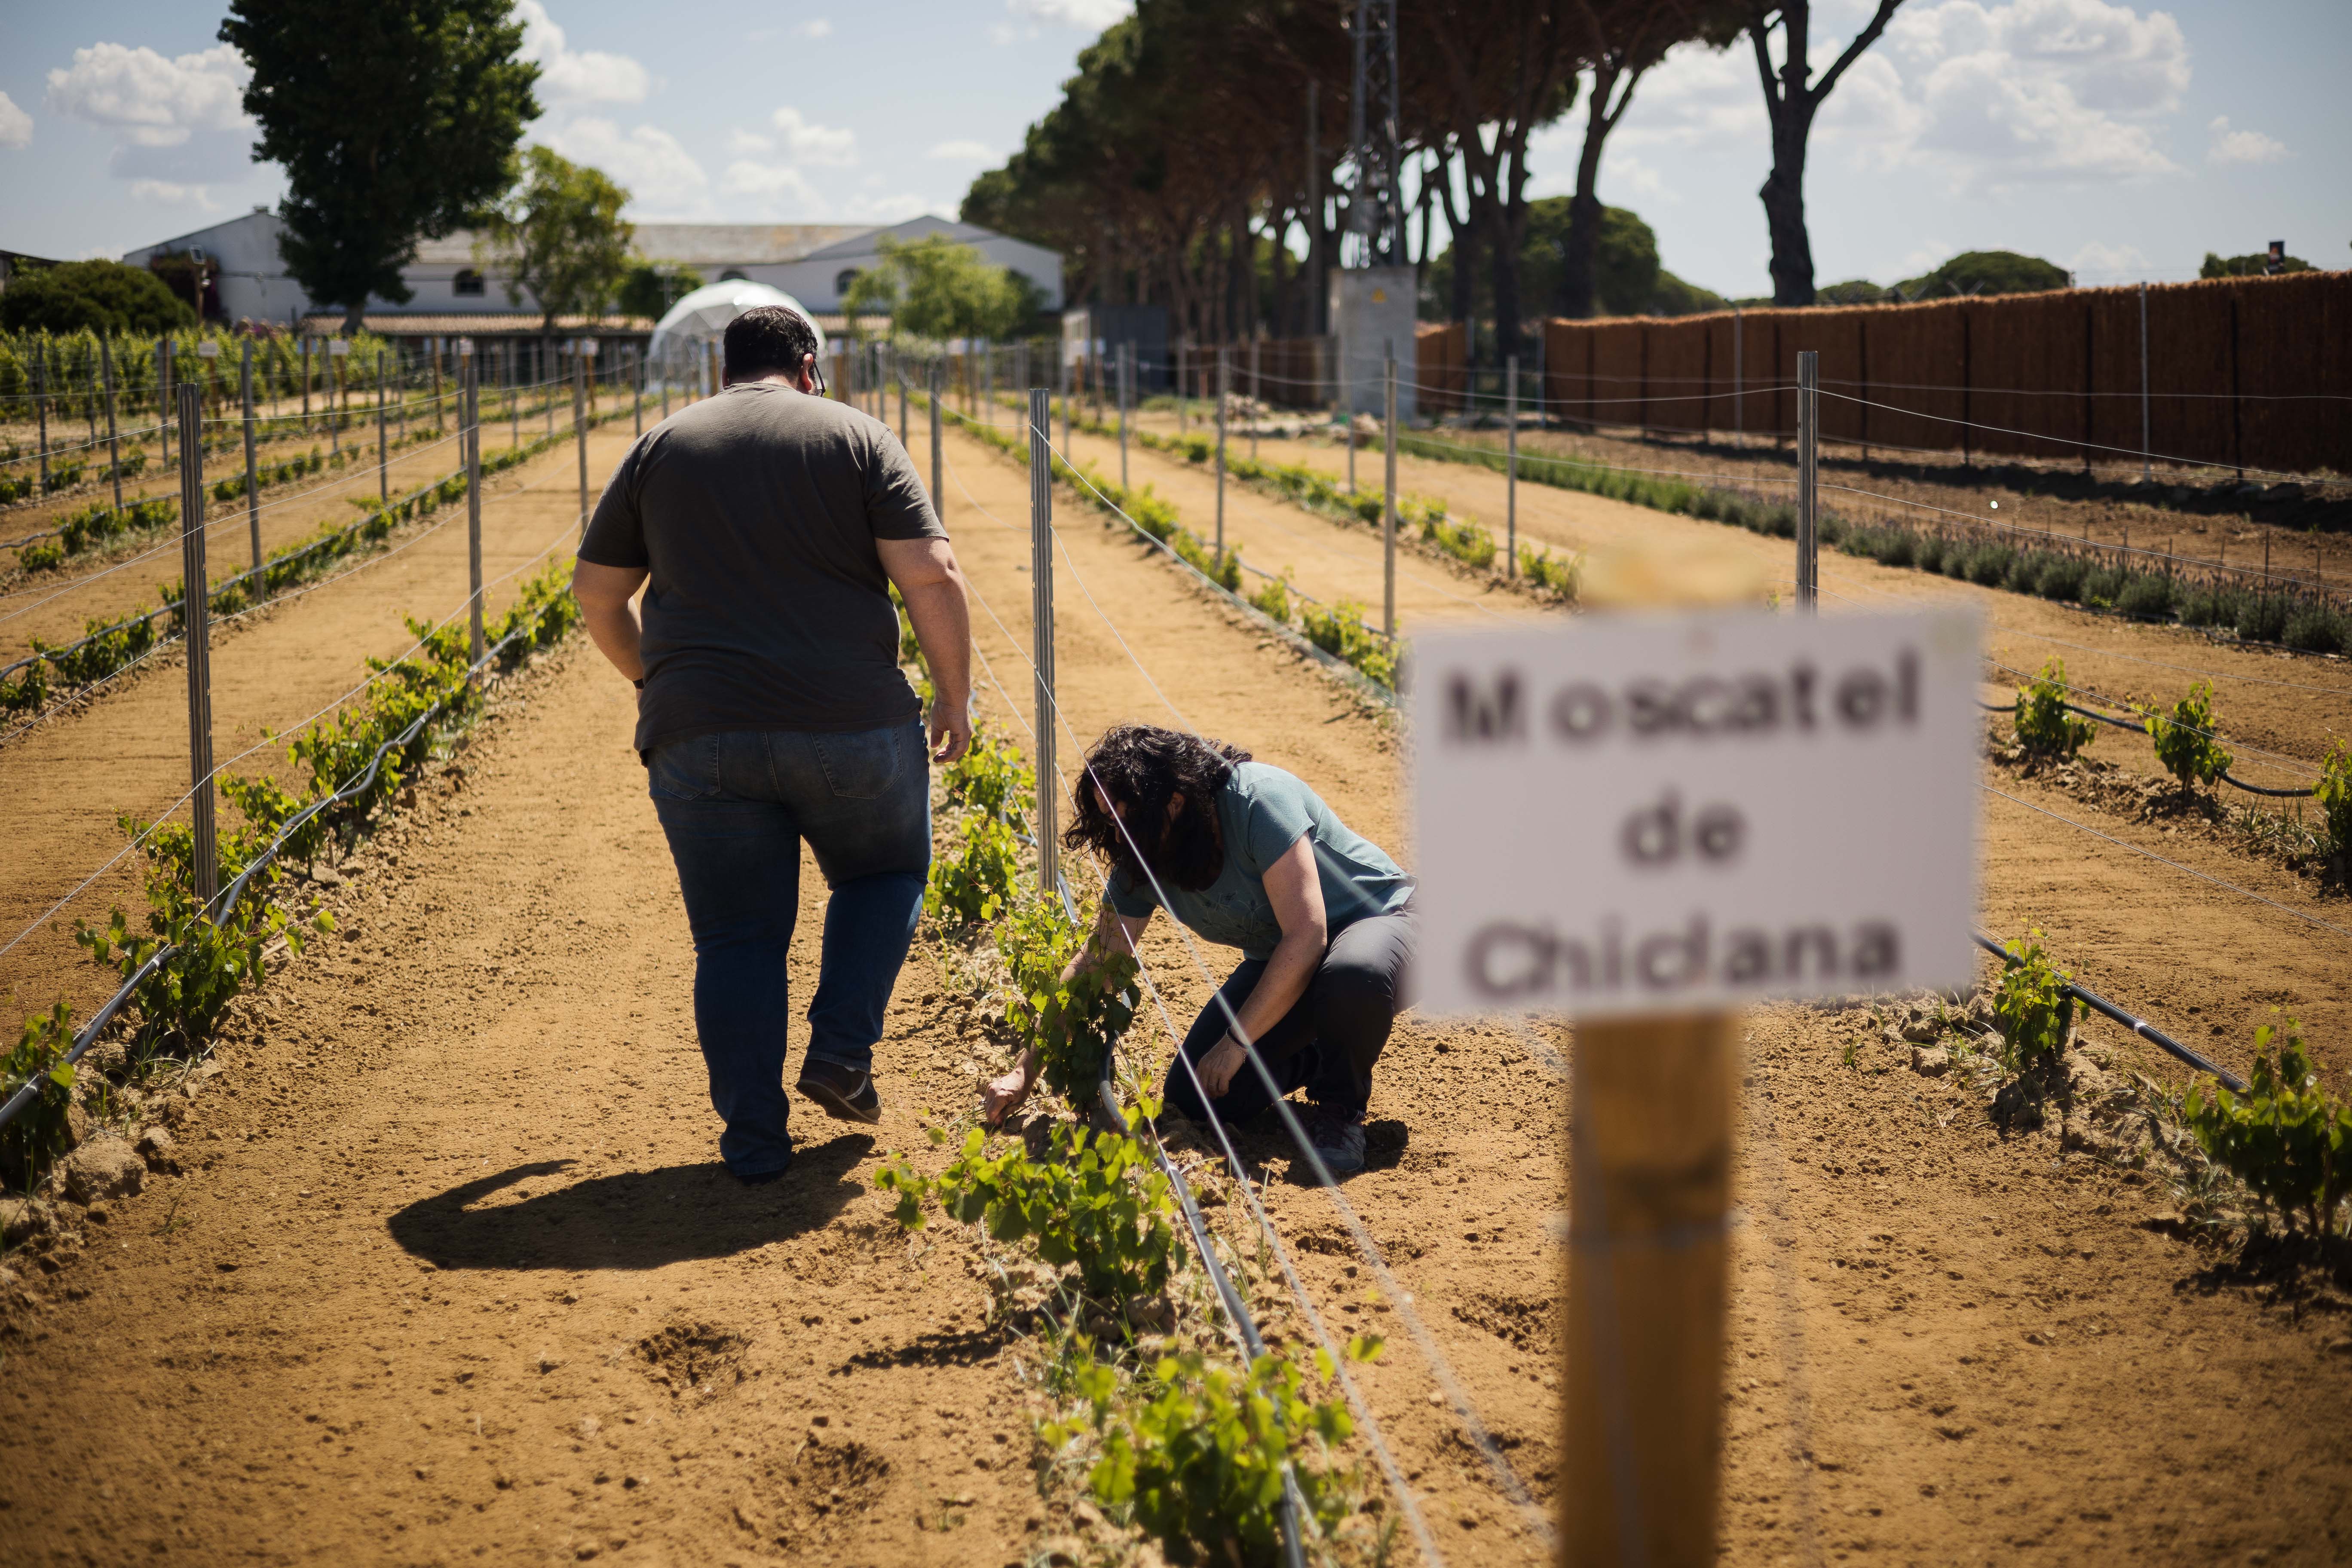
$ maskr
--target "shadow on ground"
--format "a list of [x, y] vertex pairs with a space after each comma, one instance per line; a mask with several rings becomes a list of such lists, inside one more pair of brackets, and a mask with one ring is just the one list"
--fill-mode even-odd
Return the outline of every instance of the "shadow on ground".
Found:
[[392, 1215], [386, 1226], [404, 1249], [443, 1268], [642, 1269], [738, 1254], [822, 1226], [865, 1187], [849, 1174], [870, 1152], [874, 1140], [862, 1132], [797, 1149], [790, 1173], [773, 1184], [746, 1188], [716, 1163], [675, 1166], [564, 1182], [568, 1160], [520, 1164], [421, 1200]]

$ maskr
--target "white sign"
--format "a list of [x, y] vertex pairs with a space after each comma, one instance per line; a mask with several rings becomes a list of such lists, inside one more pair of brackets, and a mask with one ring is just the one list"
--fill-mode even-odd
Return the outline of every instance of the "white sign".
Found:
[[221, 352], [219, 343], [215, 340], [205, 339], [198, 343], [196, 351], [200, 358], [210, 359], [218, 357]]
[[1411, 710], [1420, 889], [1419, 1005], [1436, 1014], [1557, 1011], [1585, 1016], [1690, 1011], [1768, 996], [1833, 995], [1967, 984], [1971, 979], [1979, 757], [1979, 624], [1971, 611], [1938, 610], [1919, 615], [1818, 617], [1746, 613], [1583, 618], [1562, 629], [1417, 637]]
[[455, 351], [460, 358], [471, 356], [475, 351], [475, 345], [470, 337], [459, 337], [455, 340]]
[[331, 357], [347, 357], [350, 353], [350, 343], [348, 340], [337, 338], [330, 341], [329, 351]]

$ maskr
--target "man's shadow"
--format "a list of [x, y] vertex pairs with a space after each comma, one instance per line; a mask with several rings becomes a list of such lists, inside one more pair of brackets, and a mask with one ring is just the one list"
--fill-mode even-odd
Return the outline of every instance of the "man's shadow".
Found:
[[821, 1227], [865, 1188], [848, 1175], [872, 1151], [871, 1135], [845, 1133], [821, 1144], [798, 1147], [788, 1173], [772, 1184], [746, 1188], [717, 1163], [671, 1166], [544, 1186], [515, 1200], [475, 1206], [516, 1184], [560, 1176], [572, 1161], [541, 1162], [515, 1166], [418, 1201], [391, 1215], [387, 1228], [404, 1249], [443, 1268], [646, 1269], [680, 1261], [730, 1256]]

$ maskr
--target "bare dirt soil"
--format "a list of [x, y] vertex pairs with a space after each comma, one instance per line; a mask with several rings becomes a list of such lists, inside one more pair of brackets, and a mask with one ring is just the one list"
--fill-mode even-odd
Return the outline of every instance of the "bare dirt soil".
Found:
[[[1017, 1342], [989, 1327], [953, 1235], [899, 1239], [869, 1181], [882, 1150], [923, 1147], [919, 1118], [956, 1112], [993, 1062], [927, 946], [909, 959], [877, 1058], [885, 1122], [848, 1132], [813, 1116], [791, 1180], [747, 1193], [719, 1173], [691, 1032], [685, 921], [628, 736], [627, 689], [578, 642], [511, 687], [451, 773], [428, 776], [417, 808], [346, 868], [347, 938], [291, 963], [254, 1005], [178, 1126], [184, 1173], [109, 1205], [10, 1299], [4, 1390], [20, 1458], [0, 1479], [6, 1528], [26, 1562], [200, 1561], [1018, 1562], [1085, 1521], [1036, 1498]], [[2161, 1185], [2066, 1149], [2057, 1123], [2004, 1132], [1958, 1077], [1918, 1077], [1864, 1008], [1769, 1007], [1752, 1012], [1727, 1398], [1726, 1558], [1749, 1561], [2335, 1563], [2352, 1551], [2352, 1289], [2252, 1279], [2172, 1236]], [[1567, 1039], [1406, 1016], [1377, 1080], [1373, 1168], [1346, 1188], [1519, 1474], [1548, 1500], [1557, 1450], [1557, 1300]], [[1062, 706], [1076, 736], [1167, 711], [1305, 775], [1354, 826], [1408, 854], [1394, 727], [1066, 501], [1068, 582], [1057, 584]], [[2210, 1018], [2231, 1066], [2271, 1002], [2310, 1006], [2341, 1065], [2343, 942], [1995, 798], [1984, 826], [1987, 923], [2042, 923], [2115, 994], [2173, 1026]], [[1486, 1476], [1384, 1302], [1368, 1297], [1328, 1197], [1297, 1183], [1278, 1134], [1246, 1134], [1278, 1224], [1328, 1314], [1390, 1335], [1366, 1388], [1451, 1560], [1542, 1561], [1540, 1537]], [[1018, 732], [1027, 712], [1025, 475], [973, 443], [950, 437], [958, 476], [1003, 529], [950, 501], [949, 522], [980, 595], [994, 720]], [[1145, 953], [1179, 1029], [1213, 982], [1161, 923]], [[2100, 1025], [2085, 1039], [2111, 1073], [2176, 1073], [2148, 1047]], [[810, 982], [817, 880], [810, 872], [793, 980]], [[1164, 1062], [1171, 1041], [1150, 1014], [1128, 1047]]]

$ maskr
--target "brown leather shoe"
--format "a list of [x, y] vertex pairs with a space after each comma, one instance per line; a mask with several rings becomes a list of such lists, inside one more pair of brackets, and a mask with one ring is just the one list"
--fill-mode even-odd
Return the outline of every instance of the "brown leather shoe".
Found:
[[795, 1088], [835, 1120], [872, 1124], [879, 1121], [880, 1107], [870, 1072], [848, 1068], [819, 1059], [807, 1059]]

